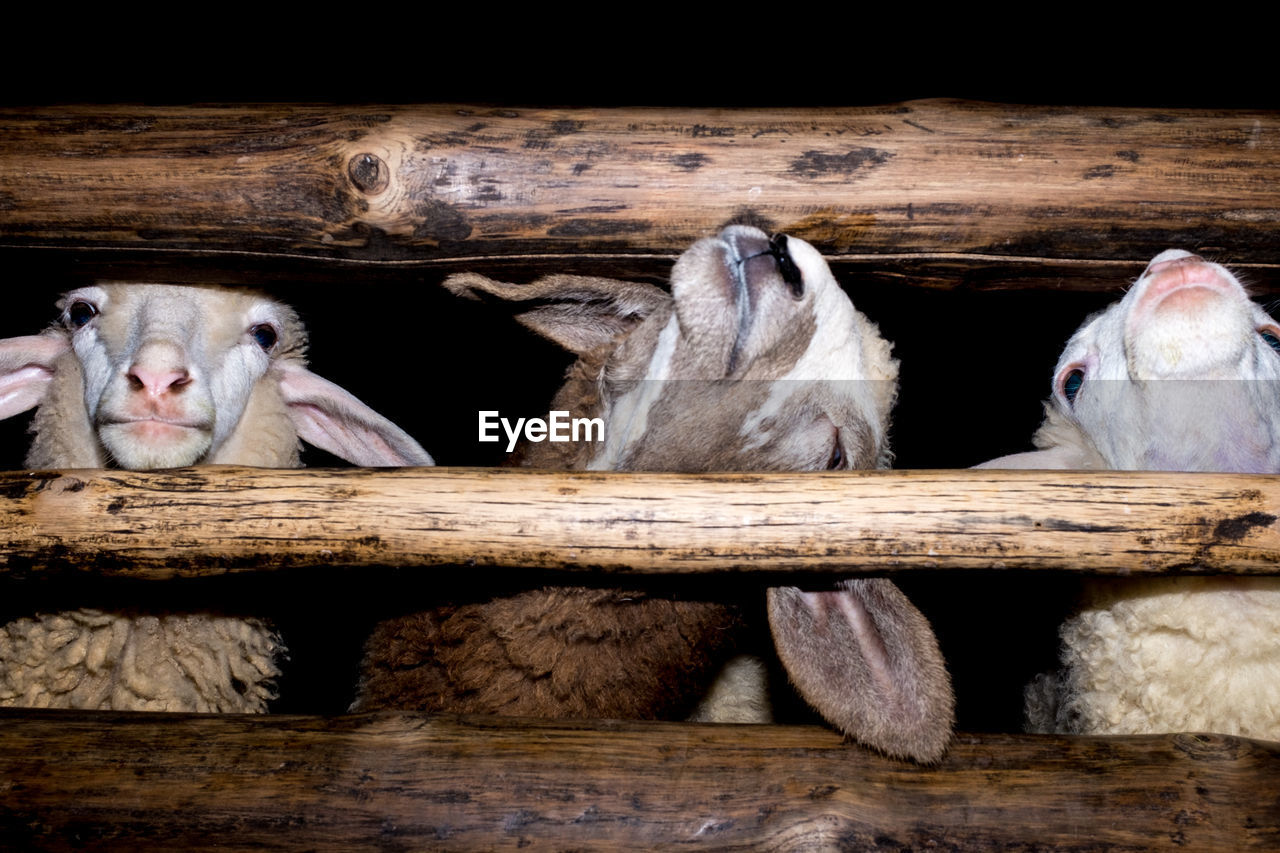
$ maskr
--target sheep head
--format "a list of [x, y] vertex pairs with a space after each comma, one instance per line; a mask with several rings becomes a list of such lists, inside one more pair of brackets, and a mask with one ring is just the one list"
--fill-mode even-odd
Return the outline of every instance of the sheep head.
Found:
[[1280, 326], [1249, 295], [1238, 279], [1226, 268], [1179, 249], [1158, 254], [1122, 299], [1085, 321], [1067, 344], [1055, 368], [1051, 398], [1045, 403], [1046, 418], [1034, 441], [1041, 450], [1002, 457], [978, 466], [997, 468], [1090, 468], [1261, 472], [1280, 471], [1280, 405], [1274, 392], [1280, 376]]
[[445, 283], [454, 293], [475, 298], [496, 297], [517, 304], [517, 320], [580, 356], [552, 407], [605, 420], [605, 441], [595, 444], [525, 446], [524, 465], [614, 470], [730, 471], [884, 467], [889, 461], [887, 426], [895, 395], [898, 366], [875, 326], [852, 306], [815, 248], [800, 240], [768, 236], [753, 227], [734, 225], [694, 245], [677, 260], [671, 275], [671, 294], [651, 285], [577, 276], [550, 276], [527, 285], [506, 284], [473, 274], [454, 275]]
[[355, 463], [365, 465], [430, 465], [432, 459], [411, 437], [344, 390], [305, 368], [306, 333], [293, 309], [258, 294], [215, 287], [106, 283], [70, 291], [59, 301], [60, 322], [43, 334], [0, 341], [0, 419], [40, 406], [32, 427], [35, 437], [26, 462], [33, 467], [114, 467], [145, 469], [219, 462], [289, 468], [299, 465], [298, 438]]

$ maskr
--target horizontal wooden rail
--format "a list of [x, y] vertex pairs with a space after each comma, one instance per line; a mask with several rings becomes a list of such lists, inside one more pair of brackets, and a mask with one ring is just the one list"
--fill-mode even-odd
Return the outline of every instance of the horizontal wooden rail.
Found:
[[313, 261], [348, 278], [355, 271], [491, 263], [532, 270], [590, 265], [625, 273], [627, 260], [665, 262], [739, 212], [753, 212], [778, 229], [813, 242], [835, 259], [933, 283], [1006, 286], [1013, 282], [1110, 288], [1157, 252], [1173, 246], [1202, 251], [1247, 268], [1266, 287], [1280, 264], [1280, 112], [1017, 106], [938, 100], [875, 107], [763, 109], [513, 109], [459, 105], [393, 106], [77, 106], [0, 108], [0, 249], [55, 249], [83, 260], [94, 252], [146, 260], [161, 277], [175, 274], [165, 263], [265, 265], [274, 260]]
[[332, 718], [137, 715], [0, 711], [0, 846], [9, 849], [157, 847], [167, 849], [662, 849], [691, 846], [743, 849], [1111, 849], [1274, 850], [1280, 843], [1280, 744], [1204, 735], [1079, 738], [997, 735], [959, 736], [939, 767], [925, 768], [880, 757], [817, 727], [746, 727], [663, 723], [543, 722], [389, 714]]
[[0, 473], [0, 575], [62, 568], [151, 579], [314, 565], [354, 566], [471, 564], [638, 574], [802, 571], [840, 573], [932, 569], [1038, 569], [1127, 574], [1170, 572], [1280, 573], [1280, 479], [1271, 476], [1125, 472], [899, 471], [786, 474], [608, 474], [472, 468], [275, 470], [212, 466], [156, 472], [85, 470]]

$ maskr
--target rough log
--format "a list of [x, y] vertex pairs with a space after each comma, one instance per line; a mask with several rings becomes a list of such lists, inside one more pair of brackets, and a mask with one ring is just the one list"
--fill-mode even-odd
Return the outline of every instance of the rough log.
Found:
[[1158, 251], [1179, 245], [1234, 262], [1263, 287], [1274, 286], [1280, 268], [1280, 112], [1014, 106], [954, 101], [920, 101], [891, 106], [832, 109], [507, 109], [461, 106], [26, 107], [0, 108], [0, 250], [59, 250], [87, 271], [120, 263], [133, 275], [173, 277], [175, 267], [207, 267], [214, 272], [286, 262], [341, 276], [489, 265], [531, 274], [548, 268], [657, 273], [682, 249], [736, 213], [754, 211], [782, 230], [816, 243], [842, 266], [922, 284], [1006, 287], [1020, 285], [1112, 288]]
[[883, 849], [1227, 850], [1274, 849], [1280, 844], [1280, 744], [1206, 735], [1077, 738], [995, 735], [959, 736], [941, 765], [929, 769], [883, 758], [818, 727], [753, 727], [648, 723], [518, 721], [383, 714], [335, 718], [136, 715], [0, 711], [0, 845], [8, 849], [91, 849], [147, 846], [166, 849], [664, 849], [677, 846], [770, 850]]
[[1280, 479], [1263, 475], [1198, 475], [1123, 472], [917, 471], [713, 475], [568, 473], [514, 469], [310, 469], [290, 471], [214, 466], [154, 472], [84, 470], [0, 473], [0, 574], [15, 575], [60, 568], [151, 579], [318, 565], [350, 566], [471, 564], [633, 574], [808, 571], [846, 574], [911, 569], [1043, 569], [1106, 573], [1276, 573], [1280, 565]]

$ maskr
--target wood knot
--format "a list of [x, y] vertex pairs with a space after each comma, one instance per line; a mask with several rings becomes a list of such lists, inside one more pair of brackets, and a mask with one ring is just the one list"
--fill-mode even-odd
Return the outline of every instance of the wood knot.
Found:
[[1246, 749], [1246, 742], [1236, 737], [1225, 735], [1201, 733], [1180, 733], [1172, 736], [1174, 747], [1191, 759], [1203, 761], [1232, 761], [1238, 759]]
[[375, 195], [385, 190], [390, 183], [390, 169], [382, 159], [371, 153], [358, 153], [350, 159], [348, 166], [348, 175], [354, 186], [362, 192], [368, 195]]

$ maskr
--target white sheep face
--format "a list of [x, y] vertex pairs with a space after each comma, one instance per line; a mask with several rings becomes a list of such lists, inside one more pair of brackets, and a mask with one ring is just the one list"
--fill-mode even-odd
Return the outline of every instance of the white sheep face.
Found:
[[211, 464], [293, 467], [299, 464], [299, 438], [354, 464], [368, 466], [432, 465], [431, 457], [409, 435], [348, 392], [306, 369], [306, 334], [294, 310], [257, 293], [216, 287], [127, 283], [108, 283], [71, 291], [60, 300], [61, 323], [39, 335], [0, 340], [0, 420], [38, 406], [27, 464], [38, 467], [119, 467], [135, 469]]
[[1046, 406], [1047, 419], [1035, 442], [1046, 450], [996, 459], [979, 467], [1022, 467], [1263, 472], [1280, 471], [1280, 327], [1248, 294], [1237, 278], [1226, 268], [1179, 249], [1158, 254], [1123, 298], [1085, 322], [1069, 341], [1055, 368], [1052, 396]]
[[304, 346], [297, 317], [291, 309], [258, 295], [192, 287], [136, 285], [98, 285], [69, 292], [59, 304], [63, 323], [71, 337], [71, 345], [83, 371], [86, 410], [105, 451], [120, 468], [139, 469], [184, 466], [210, 460], [227, 441], [247, 407], [251, 392], [279, 354], [292, 352]]

